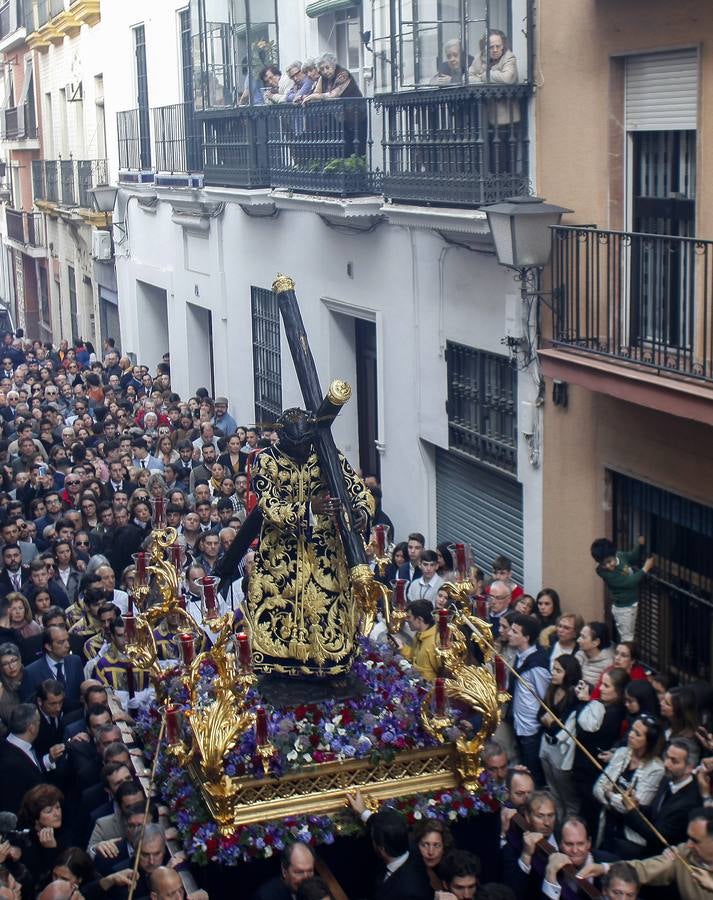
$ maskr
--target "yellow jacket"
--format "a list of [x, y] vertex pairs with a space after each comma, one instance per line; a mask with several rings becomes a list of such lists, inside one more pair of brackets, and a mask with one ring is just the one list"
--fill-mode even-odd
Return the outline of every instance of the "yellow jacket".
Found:
[[437, 678], [440, 668], [436, 650], [436, 625], [434, 624], [422, 632], [416, 633], [412, 646], [404, 646], [401, 651], [403, 656], [411, 661], [414, 666], [425, 679], [433, 681]]

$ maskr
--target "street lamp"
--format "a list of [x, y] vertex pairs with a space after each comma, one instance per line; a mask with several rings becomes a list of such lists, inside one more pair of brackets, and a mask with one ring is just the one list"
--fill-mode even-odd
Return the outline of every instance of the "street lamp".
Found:
[[118, 188], [107, 184], [95, 187], [89, 190], [92, 197], [93, 208], [97, 211], [107, 214], [113, 212], [118, 192]]
[[551, 254], [552, 238], [551, 227], [559, 224], [563, 214], [572, 212], [572, 210], [544, 202], [542, 198], [527, 196], [511, 197], [502, 202], [483, 207], [494, 242], [499, 264], [506, 267], [521, 270], [545, 267]]

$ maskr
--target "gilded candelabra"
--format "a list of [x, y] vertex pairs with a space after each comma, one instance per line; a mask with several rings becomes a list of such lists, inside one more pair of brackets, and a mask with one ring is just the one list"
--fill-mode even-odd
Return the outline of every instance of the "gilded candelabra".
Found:
[[[251, 668], [251, 652], [247, 635], [234, 635], [232, 612], [211, 619], [211, 628], [218, 636], [211, 649], [193, 657], [193, 642], [187, 655], [182, 651], [182, 679], [190, 698], [184, 717], [190, 726], [191, 735], [188, 739], [179, 726], [179, 708], [166, 705], [168, 752], [184, 766], [190, 763], [209, 797], [216, 821], [222, 833], [230, 834], [234, 828], [239, 789], [235, 781], [224, 772], [224, 757], [250, 728], [256, 728], [257, 749], [265, 774], [269, 773], [275, 750], [268, 738], [265, 710], [251, 710], [248, 705], [248, 693], [256, 680]], [[160, 666], [153, 631], [154, 626], [167, 616], [175, 616], [180, 621], [179, 640], [183, 634], [200, 634], [200, 626], [183, 607], [179, 593], [179, 578], [177, 565], [166, 558], [166, 551], [176, 543], [175, 529], [158, 527], [154, 530], [145, 572], [154, 579], [161, 601], [148, 607], [151, 588], [148, 578], [141, 580], [132, 594], [137, 613], [127, 615], [128, 655], [135, 665], [149, 672], [158, 694], [165, 702], [167, 673]], [[209, 661], [216, 673], [207, 690], [201, 666]], [[167, 674], [174, 677], [179, 674], [175, 668]]]
[[[502, 705], [510, 699], [508, 694], [499, 688], [497, 677], [491, 669], [494, 659], [491, 641], [491, 625], [470, 612], [466, 592], [470, 587], [449, 584], [449, 594], [452, 600], [452, 620], [448, 621], [448, 610], [439, 610], [436, 651], [445, 677], [438, 679], [421, 705], [421, 721], [424, 728], [440, 743], [448, 742], [447, 732], [454, 728], [460, 733], [454, 715], [447, 710], [447, 700], [454, 702], [463, 710], [462, 718], [472, 715], [481, 716], [480, 726], [473, 737], [469, 738], [458, 732], [454, 740], [457, 769], [464, 787], [469, 790], [477, 790], [483, 769], [481, 755], [484, 744], [500, 723]], [[471, 658], [470, 643], [478, 648], [483, 663], [476, 663]]]

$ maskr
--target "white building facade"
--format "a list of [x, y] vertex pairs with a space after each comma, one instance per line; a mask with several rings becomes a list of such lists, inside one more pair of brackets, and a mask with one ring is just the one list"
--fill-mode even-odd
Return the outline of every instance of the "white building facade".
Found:
[[[243, 424], [272, 421], [280, 409], [303, 404], [270, 286], [279, 272], [294, 278], [302, 314], [324, 389], [337, 376], [350, 382], [355, 393], [334, 424], [335, 441], [354, 465], [379, 477], [398, 540], [423, 530], [428, 544], [470, 540], [477, 564], [487, 568], [498, 551], [513, 557], [516, 575], [534, 590], [541, 582], [540, 386], [523, 348], [531, 336], [517, 286], [497, 262], [481, 205], [527, 189], [529, 83], [526, 43], [518, 53], [523, 68], [517, 83], [505, 88], [468, 82], [442, 93], [427, 84], [434, 77], [411, 62], [383, 69], [392, 39], [379, 8], [336, 0], [234, 3], [230, 0], [115, 4], [109, 0], [101, 6], [102, 26], [112, 45], [103, 65], [109, 175], [119, 189], [113, 220], [122, 348], [152, 368], [170, 351], [173, 388], [184, 398], [201, 386], [230, 398], [232, 415]], [[264, 63], [274, 60], [282, 69], [331, 49], [366, 97], [296, 106], [237, 105]], [[469, 42], [498, 25], [519, 32], [529, 4], [486, 3], [486, 17], [466, 26]], [[442, 23], [441, 44], [457, 31], [457, 22]], [[424, 25], [423, 48], [432, 39]], [[373, 31], [368, 48], [361, 33]]]

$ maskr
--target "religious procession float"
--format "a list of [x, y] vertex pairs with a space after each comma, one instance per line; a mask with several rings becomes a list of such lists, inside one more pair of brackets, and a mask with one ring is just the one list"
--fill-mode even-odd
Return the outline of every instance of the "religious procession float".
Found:
[[[291, 279], [280, 275], [274, 286], [306, 408], [286, 410], [277, 422], [279, 444], [263, 450], [253, 458], [251, 488], [258, 500], [230, 551], [236, 560], [255, 542], [255, 558], [239, 613], [219, 613], [217, 576], [202, 578], [202, 622], [185, 610], [183, 576], [184, 551], [173, 528], [166, 527], [164, 501], [154, 500], [154, 527], [149, 550], [137, 555], [137, 582], [125, 620], [128, 642], [127, 687], [148, 672], [158, 702], [139, 713], [137, 727], [147, 753], [153, 757], [156, 792], [168, 807], [192, 861], [226, 866], [273, 857], [292, 839], [326, 846], [363, 825], [348, 809], [347, 796], [358, 790], [372, 809], [386, 802], [405, 812], [410, 821], [436, 816], [454, 823], [498, 810], [498, 798], [482, 774], [481, 749], [499, 723], [508, 678], [503, 661], [495, 654], [484, 601], [474, 602], [467, 546], [458, 543], [453, 550], [458, 578], [446, 584], [450, 606], [437, 611], [437, 653], [441, 676], [428, 683], [388, 643], [369, 640], [376, 622], [387, 635], [400, 632], [406, 619], [406, 581], [387, 586], [382, 579], [389, 561], [387, 528], [378, 525], [371, 530], [371, 568], [363, 535], [373, 510], [370, 492], [334, 444], [330, 425], [351, 394], [348, 384], [334, 380], [323, 398]], [[166, 618], [173, 623], [181, 660], [167, 669], [158, 657], [155, 629]], [[216, 636], [212, 646], [202, 652], [204, 625]]]

